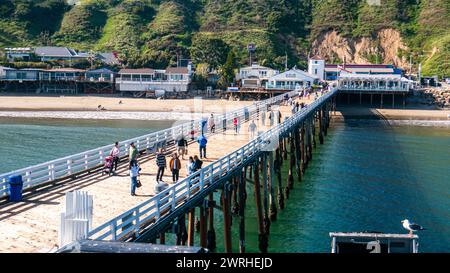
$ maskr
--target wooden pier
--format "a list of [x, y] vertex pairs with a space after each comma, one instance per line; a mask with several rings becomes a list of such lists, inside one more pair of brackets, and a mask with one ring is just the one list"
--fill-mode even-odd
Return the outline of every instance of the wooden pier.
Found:
[[[224, 115], [229, 118], [225, 132], [221, 124], [216, 122], [216, 134], [206, 134], [208, 140], [207, 155], [201, 171], [188, 177], [186, 169], [188, 155], [182, 162], [183, 167], [180, 172], [180, 182], [172, 184], [170, 171], [166, 169], [164, 181], [170, 183], [171, 187], [156, 196], [154, 192], [156, 168], [154, 154], [145, 152], [145, 141], [137, 141], [144, 153], [138, 158], [142, 168], [141, 179], [143, 187], [137, 190], [138, 197], [130, 197], [130, 180], [125, 157], [120, 165], [116, 176], [103, 175], [97, 166], [101, 162], [94, 157], [107, 152], [110, 146], [82, 157], [87, 159], [93, 157], [95, 165], [85, 165], [87, 171], [81, 171], [70, 176], [59, 179], [44, 178], [50, 182], [29, 187], [23, 202], [11, 203], [4, 199], [0, 206], [0, 252], [47, 252], [58, 248], [59, 214], [67, 192], [78, 190], [86, 191], [93, 196], [94, 204], [93, 230], [89, 233], [89, 239], [136, 242], [147, 241], [165, 244], [165, 232], [174, 221], [182, 223], [177, 239], [178, 244], [215, 249], [215, 236], [214, 217], [224, 217], [225, 245], [227, 252], [231, 252], [231, 215], [234, 211], [239, 215], [240, 237], [240, 251], [245, 253], [245, 211], [246, 201], [245, 183], [250, 179], [255, 185], [255, 193], [257, 197], [259, 244], [262, 252], [267, 252], [270, 222], [276, 220], [277, 210], [283, 208], [290, 190], [294, 188], [295, 180], [300, 181], [311, 157], [315, 134], [324, 135], [329, 124], [329, 112], [332, 108], [335, 95], [334, 91], [315, 101], [303, 101], [310, 106], [293, 115], [289, 106], [278, 106], [282, 99], [273, 104], [271, 110], [279, 109], [282, 117], [271, 126], [268, 116], [262, 126], [261, 115], [269, 113], [266, 106], [249, 113], [241, 112], [240, 119], [242, 123], [239, 134], [235, 134], [229, 122], [233, 118]], [[248, 124], [253, 118], [256, 122], [261, 136], [257, 139], [250, 139]], [[199, 222], [200, 242], [194, 242], [195, 207], [199, 208]], [[282, 179], [280, 169], [282, 164], [289, 164], [290, 177]], [[198, 154], [198, 144], [191, 141], [188, 148], [189, 156]], [[34, 172], [23, 170], [24, 181], [32, 181]], [[222, 200], [214, 200], [212, 192], [219, 189], [222, 193]], [[166, 145], [168, 156], [176, 150], [172, 142]], [[62, 171], [50, 163], [54, 171], [48, 175], [55, 175]], [[216, 204], [221, 204], [223, 211], [216, 212]], [[7, 191], [3, 187], [3, 195]], [[159, 203], [155, 207], [155, 199]], [[278, 186], [277, 197], [275, 191]]]

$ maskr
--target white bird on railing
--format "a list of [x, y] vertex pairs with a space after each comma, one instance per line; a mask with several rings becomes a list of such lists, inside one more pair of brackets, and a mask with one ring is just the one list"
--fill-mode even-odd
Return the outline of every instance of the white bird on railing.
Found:
[[401, 221], [403, 225], [404, 228], [409, 231], [409, 234], [412, 235], [414, 231], [415, 232], [418, 231], [425, 230], [425, 228], [417, 224], [413, 223], [411, 223], [408, 219], [404, 219], [406, 220]]

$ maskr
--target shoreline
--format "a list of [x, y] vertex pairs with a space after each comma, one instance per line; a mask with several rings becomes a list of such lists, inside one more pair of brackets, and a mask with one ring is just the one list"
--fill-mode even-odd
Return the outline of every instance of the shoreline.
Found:
[[[120, 97], [84, 96], [52, 96], [48, 97], [34, 96], [0, 96], [0, 112], [28, 112], [26, 111], [41, 112], [49, 111], [56, 112], [63, 112], [67, 111], [74, 112], [97, 112], [101, 113], [108, 112], [151, 112], [156, 113], [161, 112], [198, 113], [202, 112], [211, 113], [222, 113], [231, 111], [253, 104], [253, 101], [233, 101], [221, 99], [205, 98], [186, 99], [182, 100], [170, 99], [128, 98]], [[106, 109], [107, 110], [99, 110], [99, 106]]]

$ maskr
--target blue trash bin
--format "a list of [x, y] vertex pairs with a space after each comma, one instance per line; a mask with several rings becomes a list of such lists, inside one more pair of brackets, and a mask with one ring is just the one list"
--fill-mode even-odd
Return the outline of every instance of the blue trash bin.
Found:
[[10, 176], [8, 180], [10, 187], [10, 198], [9, 200], [13, 202], [17, 202], [22, 201], [22, 196], [23, 182], [22, 177], [21, 175], [17, 175], [15, 176]]

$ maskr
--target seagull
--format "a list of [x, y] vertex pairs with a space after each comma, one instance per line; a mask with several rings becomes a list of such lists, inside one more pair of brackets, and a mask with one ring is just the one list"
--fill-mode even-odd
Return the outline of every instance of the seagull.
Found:
[[409, 234], [411, 235], [414, 233], [412, 232], [418, 231], [425, 230], [425, 228], [417, 224], [413, 223], [411, 223], [408, 219], [404, 219], [406, 220], [401, 221], [403, 225], [404, 228], [409, 231]]

